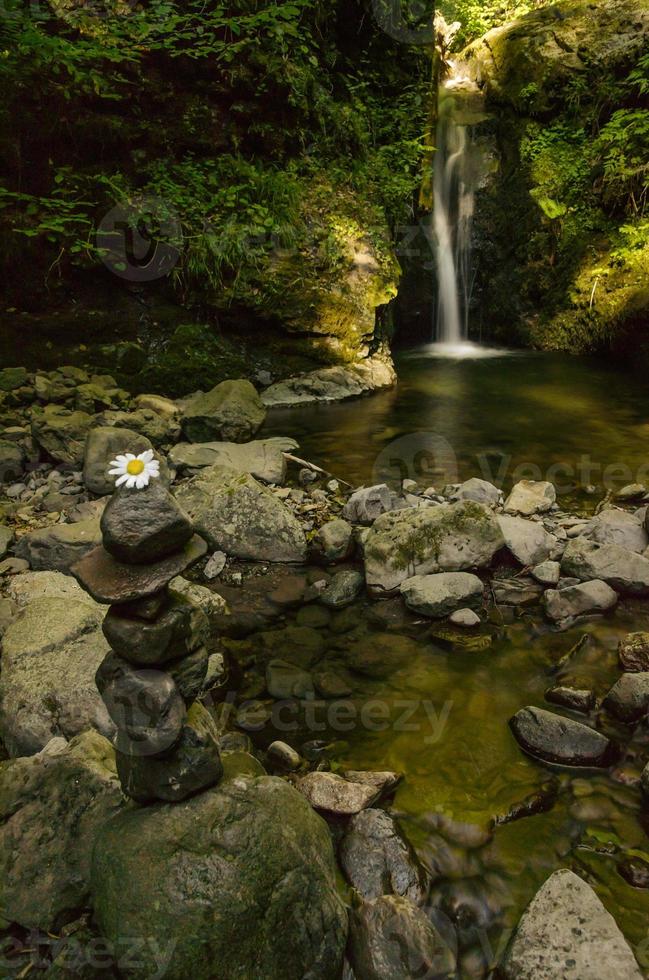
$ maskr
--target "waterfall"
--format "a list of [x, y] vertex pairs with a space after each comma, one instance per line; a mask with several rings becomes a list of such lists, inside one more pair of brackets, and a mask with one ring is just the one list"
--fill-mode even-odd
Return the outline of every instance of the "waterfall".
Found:
[[475, 86], [457, 73], [452, 63], [450, 77], [440, 86], [433, 181], [434, 203], [433, 217], [435, 261], [438, 294], [435, 329], [435, 340], [446, 345], [460, 345], [468, 339], [469, 311], [474, 275], [472, 262], [471, 239], [476, 183], [471, 127], [465, 120], [461, 111], [464, 95], [475, 96]]

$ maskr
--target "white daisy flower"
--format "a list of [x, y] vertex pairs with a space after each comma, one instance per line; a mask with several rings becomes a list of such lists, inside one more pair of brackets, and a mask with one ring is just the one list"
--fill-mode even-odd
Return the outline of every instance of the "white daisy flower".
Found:
[[154, 458], [153, 450], [147, 450], [137, 455], [130, 453], [115, 456], [117, 457], [108, 464], [113, 468], [109, 470], [109, 475], [118, 477], [115, 482], [116, 487], [123, 485], [128, 489], [141, 489], [147, 486], [152, 478], [160, 477], [159, 461]]

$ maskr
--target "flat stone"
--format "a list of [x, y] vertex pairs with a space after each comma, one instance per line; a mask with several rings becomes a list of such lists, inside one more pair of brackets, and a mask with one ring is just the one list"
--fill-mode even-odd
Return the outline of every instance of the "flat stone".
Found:
[[613, 686], [605, 697], [602, 705], [608, 712], [627, 724], [634, 724], [640, 721], [646, 716], [649, 705], [649, 671], [623, 674]]
[[418, 575], [408, 579], [400, 585], [400, 591], [408, 607], [417, 613], [436, 618], [443, 618], [461, 607], [479, 608], [482, 603], [484, 585], [477, 576], [464, 572], [446, 572], [428, 575]]
[[618, 652], [619, 662], [622, 670], [634, 672], [643, 671], [649, 671], [649, 633], [645, 632], [634, 632], [627, 635], [618, 645]]
[[218, 744], [219, 731], [206, 709], [197, 702], [190, 707], [178, 741], [170, 752], [160, 759], [138, 754], [127, 755], [117, 751], [116, 756], [117, 770], [124, 792], [139, 803], [145, 804], [158, 800], [172, 802], [178, 802], [217, 783], [221, 778], [223, 771]]
[[206, 644], [210, 636], [209, 621], [201, 608], [183, 597], [175, 596], [157, 618], [149, 622], [123, 615], [120, 606], [110, 609], [102, 625], [104, 635], [114, 651], [136, 666], [156, 666], [187, 655], [197, 648]]
[[353, 570], [339, 571], [333, 575], [327, 586], [321, 594], [319, 600], [325, 607], [337, 609], [350, 605], [363, 589], [365, 583], [364, 576], [360, 572]]
[[645, 595], [649, 593], [649, 559], [614, 544], [600, 544], [582, 536], [569, 541], [562, 559], [562, 573], [568, 576], [574, 576], [583, 581], [601, 579], [617, 591], [638, 595]]
[[103, 660], [96, 673], [96, 683], [109, 714], [118, 730], [117, 748], [122, 752], [149, 757], [166, 753], [178, 741], [186, 716], [185, 704], [176, 684], [169, 674], [159, 670], [135, 668], [112, 651]]
[[97, 602], [109, 604], [120, 604], [148, 597], [159, 591], [173, 579], [205, 555], [208, 546], [198, 535], [194, 535], [182, 550], [154, 564], [137, 566], [124, 564], [116, 561], [102, 546], [96, 548], [70, 568], [70, 572]]
[[339, 861], [348, 883], [366, 900], [372, 900], [388, 894], [401, 895], [419, 905], [425, 900], [428, 891], [429, 879], [411, 847], [401, 833], [393, 817], [383, 810], [370, 808], [361, 811], [351, 818], [339, 847]]
[[565, 686], [557, 686], [546, 691], [545, 697], [548, 702], [568, 708], [575, 711], [586, 713], [590, 712], [595, 705], [596, 700], [594, 692], [587, 690], [576, 689]]
[[539, 481], [521, 480], [514, 486], [504, 505], [506, 513], [519, 514], [526, 516], [549, 511], [556, 500], [556, 492], [554, 486], [546, 481]]
[[467, 628], [471, 628], [480, 625], [481, 621], [480, 617], [476, 612], [469, 608], [462, 608], [454, 611], [449, 617], [449, 622], [454, 625]]
[[561, 564], [557, 561], [544, 561], [530, 569], [530, 573], [534, 579], [544, 586], [555, 587], [559, 582], [561, 571]]
[[223, 381], [207, 393], [199, 392], [185, 400], [181, 421], [183, 432], [190, 442], [204, 443], [216, 439], [241, 443], [251, 440], [263, 423], [266, 415], [266, 409], [253, 385], [246, 379]]
[[569, 869], [560, 869], [552, 874], [536, 894], [524, 913], [504, 957], [502, 968], [507, 980], [610, 980], [640, 980], [642, 975], [631, 950], [613, 918], [589, 885]]
[[546, 590], [543, 598], [546, 614], [553, 622], [561, 622], [582, 615], [609, 611], [617, 605], [618, 595], [611, 587], [601, 580], [595, 580], [558, 590]]
[[104, 547], [117, 561], [139, 565], [152, 563], [171, 555], [183, 548], [191, 538], [193, 531], [190, 519], [182, 510], [176, 500], [157, 479], [153, 479], [148, 485], [140, 490], [121, 488], [112, 496], [102, 514], [101, 523]]
[[327, 772], [311, 772], [297, 780], [296, 786], [314, 808], [325, 812], [342, 816], [355, 814], [369, 806], [376, 800], [379, 794], [376, 787], [361, 783], [349, 781], [333, 773]]
[[73, 565], [101, 543], [102, 539], [99, 520], [95, 518], [70, 524], [57, 524], [32, 531], [22, 536], [14, 549], [16, 556], [29, 562], [30, 567], [35, 571], [46, 571], [50, 570], [68, 573]]
[[557, 538], [546, 531], [540, 523], [513, 516], [499, 515], [497, 519], [504, 537], [506, 547], [518, 562], [525, 566], [533, 566], [545, 561], [556, 552], [558, 544]]
[[244, 443], [222, 442], [194, 443], [179, 443], [170, 450], [169, 462], [182, 473], [193, 473], [210, 466], [215, 465], [238, 472], [247, 472], [256, 479], [266, 483], [280, 485], [285, 483], [287, 464], [284, 454], [300, 448], [295, 440], [285, 437], [275, 437], [263, 440], [255, 440]]
[[570, 766], [607, 767], [614, 757], [613, 745], [604, 735], [575, 720], [535, 707], [530, 706], [519, 710], [510, 720], [510, 726], [522, 749], [535, 757], [547, 762]]
[[379, 771], [371, 770], [345, 770], [342, 774], [345, 779], [352, 782], [357, 782], [367, 786], [372, 787], [382, 796], [392, 792], [403, 778], [401, 773], [389, 770], [383, 770]]

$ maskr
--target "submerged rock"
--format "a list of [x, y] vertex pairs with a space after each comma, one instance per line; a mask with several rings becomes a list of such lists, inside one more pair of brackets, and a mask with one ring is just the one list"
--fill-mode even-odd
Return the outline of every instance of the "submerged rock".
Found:
[[69, 744], [61, 737], [53, 738], [38, 754], [6, 763], [0, 767], [0, 908], [3, 918], [29, 929], [56, 930], [90, 904], [90, 863], [97, 830], [123, 806], [123, 798], [115, 770], [114, 751], [109, 741], [96, 732], [89, 731], [76, 736]]
[[263, 423], [266, 415], [266, 409], [253, 385], [245, 379], [223, 381], [207, 393], [199, 392], [185, 400], [181, 419], [182, 429], [189, 442], [204, 443], [216, 439], [241, 443], [251, 440]]
[[414, 576], [401, 584], [400, 591], [408, 608], [423, 615], [438, 618], [447, 616], [459, 607], [479, 608], [482, 602], [484, 584], [477, 576], [462, 572], [447, 572], [435, 574]]
[[532, 706], [519, 710], [510, 720], [510, 727], [523, 750], [544, 761], [571, 766], [604, 767], [609, 765], [615, 754], [613, 745], [605, 736], [578, 721]]
[[367, 587], [382, 592], [393, 591], [405, 580], [414, 575], [485, 567], [504, 544], [504, 538], [493, 512], [483, 505], [469, 501], [426, 508], [416, 508], [384, 514], [376, 520], [365, 540], [364, 551]]
[[[336, 891], [333, 851], [327, 827], [299, 793], [279, 778], [239, 774], [224, 779], [218, 786], [173, 806], [162, 804], [122, 813], [103, 827], [94, 852], [92, 878], [95, 915], [103, 937], [120, 948], [138, 942], [139, 967], [127, 959], [120, 969], [124, 977], [152, 977], [161, 967], [154, 954], [165, 953], [164, 976], [170, 980], [210, 980], [217, 976], [274, 980], [336, 980], [340, 973], [347, 934], [346, 910]], [[139, 945], [143, 935], [150, 941]]]
[[363, 810], [351, 819], [339, 846], [339, 858], [342, 869], [350, 885], [366, 900], [371, 900], [387, 894], [402, 895], [418, 905], [426, 899], [429, 883], [428, 878], [413, 850], [400, 832], [394, 818], [384, 810], [370, 809]]
[[527, 516], [548, 511], [556, 501], [556, 492], [554, 486], [546, 481], [521, 480], [515, 485], [505, 502], [504, 508], [507, 513]]
[[362, 573], [354, 570], [348, 570], [335, 573], [320, 596], [320, 601], [324, 606], [334, 609], [342, 608], [351, 604], [364, 587], [365, 581]]
[[539, 890], [525, 911], [501, 965], [507, 980], [599, 980], [640, 980], [642, 975], [631, 950], [614, 920], [590, 886], [570, 870], [562, 869], [553, 873]]
[[640, 595], [649, 594], [649, 559], [614, 544], [600, 544], [581, 536], [569, 541], [562, 560], [562, 571], [564, 575], [577, 577], [582, 581], [601, 579], [617, 591]]

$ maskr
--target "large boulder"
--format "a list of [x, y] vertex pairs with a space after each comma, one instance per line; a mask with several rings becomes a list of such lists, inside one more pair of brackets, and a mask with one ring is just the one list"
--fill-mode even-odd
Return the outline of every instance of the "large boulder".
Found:
[[641, 553], [649, 546], [649, 537], [640, 517], [633, 513], [615, 508], [607, 508], [594, 518], [589, 527], [584, 533], [590, 539], [601, 544], [615, 544], [626, 550]]
[[194, 473], [212, 465], [216, 465], [239, 472], [248, 472], [256, 479], [269, 484], [284, 484], [287, 466], [284, 452], [290, 452], [298, 448], [298, 443], [294, 440], [283, 436], [243, 443], [225, 442], [191, 443], [179, 443], [170, 450], [169, 457], [170, 463], [182, 473]]
[[649, 707], [649, 671], [624, 673], [612, 687], [603, 701], [603, 707], [620, 720], [629, 724], [634, 724], [646, 717]]
[[618, 596], [614, 589], [601, 580], [594, 580], [558, 590], [550, 589], [545, 592], [543, 598], [546, 613], [549, 619], [558, 623], [571, 620], [580, 615], [606, 612], [615, 607], [618, 601]]
[[558, 541], [556, 537], [546, 531], [540, 523], [513, 516], [502, 515], [497, 518], [505, 540], [505, 545], [512, 555], [524, 566], [534, 566], [545, 561], [555, 554], [558, 547]]
[[96, 727], [109, 736], [112, 728], [95, 684], [95, 672], [109, 649], [100, 627], [105, 611], [87, 596], [83, 601], [67, 598], [35, 598], [10, 624], [3, 637], [2, 672], [0, 676], [0, 732], [10, 756], [31, 755], [41, 750], [53, 736], [61, 735], [69, 739], [89, 728]]
[[556, 492], [554, 486], [546, 481], [520, 480], [513, 488], [505, 502], [504, 508], [507, 513], [527, 516], [548, 511], [556, 501]]
[[246, 379], [224, 381], [208, 392], [198, 392], [185, 400], [181, 421], [183, 433], [190, 442], [204, 443], [219, 439], [239, 443], [251, 440], [263, 423], [266, 415], [266, 409], [253, 385]]
[[27, 560], [34, 571], [46, 571], [51, 570], [67, 573], [72, 565], [95, 547], [101, 543], [102, 538], [99, 518], [91, 519], [70, 524], [57, 524], [31, 531], [22, 536], [15, 548], [16, 555]]
[[618, 980], [640, 980], [642, 975], [631, 950], [615, 921], [591, 887], [581, 878], [568, 869], [560, 869], [552, 874], [535, 895], [522, 917], [502, 962], [502, 969], [507, 980], [605, 980], [614, 977]]
[[88, 731], [77, 736], [69, 743], [59, 737], [53, 739], [35, 756], [8, 761], [0, 766], [0, 916], [26, 928], [54, 931], [89, 904], [91, 854], [98, 828], [123, 806], [123, 797], [115, 769], [114, 751], [109, 741], [96, 732]]
[[[83, 465], [83, 478], [85, 486], [90, 492], [100, 496], [112, 493], [115, 487], [115, 477], [108, 475], [110, 463], [117, 455], [128, 452], [138, 455], [144, 451], [154, 449], [148, 438], [128, 428], [115, 428], [110, 425], [90, 429], [85, 441]], [[166, 479], [165, 469], [161, 466], [162, 480]]]
[[495, 506], [502, 500], [502, 491], [489, 482], [479, 478], [474, 477], [467, 480], [460, 484], [447, 486], [444, 490], [444, 495], [449, 501], [453, 502], [465, 500], [470, 500], [479, 503]]
[[527, 707], [518, 711], [510, 720], [510, 726], [520, 746], [527, 752], [535, 757], [547, 762], [573, 766], [606, 767], [614, 758], [614, 749], [608, 738], [588, 726], [574, 720], [537, 707]]
[[173, 805], [160, 804], [120, 814], [102, 828], [95, 848], [92, 877], [95, 916], [103, 936], [120, 948], [138, 941], [138, 957], [121, 965], [123, 977], [148, 978], [161, 968], [155, 953], [165, 952], [165, 980], [215, 980], [250, 980], [253, 976], [271, 980], [337, 980], [341, 970], [347, 930], [346, 912], [336, 890], [332, 845], [326, 825], [295, 790], [280, 778], [239, 774], [189, 800]]
[[365, 900], [372, 900], [386, 894], [402, 895], [417, 904], [421, 904], [426, 898], [429, 882], [428, 877], [409, 844], [402, 835], [393, 817], [383, 809], [367, 808], [352, 817], [339, 846], [339, 858], [342, 869], [349, 883]]
[[428, 575], [418, 575], [403, 582], [399, 588], [407, 607], [420, 614], [438, 618], [444, 617], [460, 608], [475, 609], [481, 607], [484, 585], [477, 576], [464, 572], [447, 572]]
[[70, 411], [57, 405], [48, 405], [42, 414], [35, 417], [31, 425], [31, 432], [34, 439], [51, 458], [57, 462], [80, 467], [83, 462], [87, 434], [94, 422], [93, 416], [83, 411]]
[[378, 592], [394, 591], [403, 581], [416, 575], [446, 571], [458, 571], [486, 566], [505, 542], [496, 518], [488, 507], [471, 501], [466, 501], [436, 507], [411, 509], [387, 513], [377, 519], [365, 539], [364, 550], [367, 586]]
[[[262, 401], [268, 408], [281, 407], [290, 407], [321, 402], [331, 402], [359, 396], [380, 388], [392, 386], [396, 381], [396, 373], [389, 357], [383, 352], [348, 366], [340, 365], [320, 369], [280, 381], [266, 388], [262, 395]], [[358, 307], [353, 312], [354, 321], [358, 316]], [[340, 312], [338, 308], [336, 318], [340, 321]], [[374, 317], [373, 310], [371, 315], [373, 323]]]
[[600, 544], [587, 538], [582, 535], [569, 541], [562, 559], [562, 572], [565, 576], [579, 578], [582, 582], [599, 578], [618, 591], [638, 595], [645, 595], [649, 593], [649, 559], [614, 544]]
[[100, 425], [126, 429], [136, 432], [150, 441], [153, 445], [158, 446], [174, 443], [180, 437], [180, 425], [177, 416], [166, 413], [160, 413], [149, 407], [140, 407], [134, 411], [105, 411], [97, 418]]
[[300, 523], [284, 503], [248, 473], [235, 473], [213, 465], [179, 488], [176, 496], [181, 505], [190, 516], [196, 529], [207, 541], [211, 548], [239, 558], [259, 561], [302, 562], [306, 555], [306, 538]]

